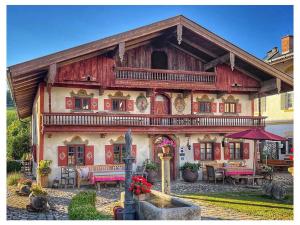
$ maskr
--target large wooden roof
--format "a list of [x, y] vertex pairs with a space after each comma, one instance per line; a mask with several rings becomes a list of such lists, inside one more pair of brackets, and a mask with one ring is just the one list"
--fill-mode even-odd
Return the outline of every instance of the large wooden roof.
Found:
[[[167, 36], [175, 32], [178, 25], [182, 25], [183, 29], [182, 42], [180, 46], [184, 51], [188, 51], [202, 59], [205, 64], [219, 58], [230, 52], [235, 55], [235, 63], [236, 67], [250, 75], [256, 76], [259, 80], [264, 81], [274, 78], [280, 79], [288, 90], [292, 90], [293, 86], [293, 78], [271, 66], [259, 59], [220, 37], [204, 28], [198, 24], [181, 15], [132, 30], [99, 40], [85, 44], [42, 57], [8, 67], [7, 76], [14, 100], [16, 104], [19, 117], [24, 118], [30, 116], [32, 112], [32, 107], [33, 103], [39, 83], [47, 79], [51, 71], [50, 67], [56, 66], [77, 58], [85, 56], [101, 54], [114, 50], [121, 42], [125, 43], [126, 48], [133, 48], [155, 38]], [[172, 43], [172, 36], [169, 41]], [[174, 44], [177, 42], [173, 40]]]

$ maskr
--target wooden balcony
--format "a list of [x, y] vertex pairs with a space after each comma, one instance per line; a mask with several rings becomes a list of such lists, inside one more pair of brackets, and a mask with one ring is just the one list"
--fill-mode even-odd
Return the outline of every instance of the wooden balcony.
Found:
[[265, 117], [239, 116], [208, 116], [186, 115], [162, 115], [124, 114], [77, 113], [44, 113], [42, 118], [43, 118], [44, 131], [64, 131], [113, 132], [119, 132], [124, 131], [130, 128], [134, 131], [139, 132], [155, 133], [160, 132], [189, 133], [206, 132], [215, 133], [230, 132], [244, 130], [253, 127], [263, 127], [265, 124]]
[[171, 89], [177, 89], [188, 88], [186, 89], [195, 88], [206, 88], [209, 90], [215, 89], [216, 78], [216, 74], [213, 72], [187, 71], [173, 70], [166, 70], [156, 69], [142, 68], [120, 67], [116, 67], [115, 70], [115, 85], [117, 86], [121, 85], [131, 87], [145, 87], [156, 88], [165, 87], [169, 83]]

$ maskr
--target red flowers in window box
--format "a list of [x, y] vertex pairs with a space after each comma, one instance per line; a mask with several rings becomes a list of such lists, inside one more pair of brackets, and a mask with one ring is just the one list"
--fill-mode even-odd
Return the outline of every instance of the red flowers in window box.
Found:
[[144, 194], [152, 192], [151, 191], [152, 184], [148, 183], [146, 179], [144, 177], [140, 176], [133, 176], [132, 178], [132, 182], [129, 189], [131, 191], [136, 195]]

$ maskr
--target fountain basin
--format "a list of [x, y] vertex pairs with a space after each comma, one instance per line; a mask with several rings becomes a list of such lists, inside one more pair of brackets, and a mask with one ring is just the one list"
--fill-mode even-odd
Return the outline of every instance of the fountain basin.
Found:
[[[184, 200], [180, 198], [171, 196], [155, 190], [151, 190], [150, 197], [144, 201], [136, 200], [135, 199], [137, 215], [140, 220], [190, 220], [201, 219], [201, 208], [198, 206]], [[122, 202], [122, 195], [121, 200]]]

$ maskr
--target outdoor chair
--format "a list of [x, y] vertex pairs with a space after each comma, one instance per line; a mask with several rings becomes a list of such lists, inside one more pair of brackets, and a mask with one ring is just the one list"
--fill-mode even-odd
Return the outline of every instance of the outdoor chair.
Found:
[[60, 182], [61, 180], [61, 186], [65, 186], [63, 187], [66, 188], [69, 186], [72, 186], [73, 189], [75, 186], [76, 173], [74, 168], [70, 167], [61, 167], [61, 177]]
[[222, 180], [224, 185], [224, 178], [225, 180], [224, 171], [218, 170], [216, 170], [213, 166], [207, 165], [206, 166], [207, 176], [207, 180], [209, 184], [210, 180], [214, 181], [216, 185], [217, 180]]

